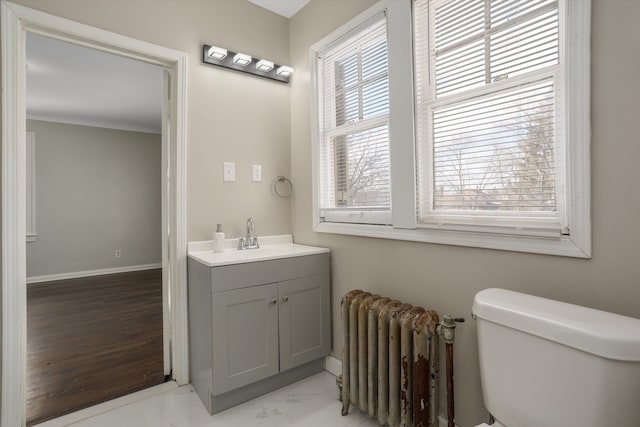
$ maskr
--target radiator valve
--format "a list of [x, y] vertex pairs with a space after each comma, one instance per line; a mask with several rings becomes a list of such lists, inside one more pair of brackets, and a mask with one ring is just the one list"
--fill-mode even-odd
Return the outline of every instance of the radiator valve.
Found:
[[455, 334], [456, 323], [461, 323], [466, 320], [463, 318], [455, 318], [450, 315], [444, 315], [441, 323], [437, 326], [436, 331], [439, 335], [443, 336], [445, 343], [453, 344], [454, 340]]

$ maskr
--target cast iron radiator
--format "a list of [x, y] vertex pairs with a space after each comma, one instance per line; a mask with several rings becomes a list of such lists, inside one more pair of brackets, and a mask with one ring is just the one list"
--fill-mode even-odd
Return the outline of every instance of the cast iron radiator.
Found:
[[450, 427], [454, 427], [453, 376], [453, 341], [456, 322], [465, 321], [445, 315], [441, 324], [438, 314], [434, 311], [424, 309], [359, 290], [354, 290], [346, 293], [341, 302], [343, 331], [342, 374], [338, 379], [342, 404], [342, 415], [347, 415], [351, 404], [356, 406], [373, 418], [377, 418], [381, 425], [412, 427], [438, 427], [439, 357], [439, 334], [444, 336], [446, 347], [447, 392], [448, 422]]

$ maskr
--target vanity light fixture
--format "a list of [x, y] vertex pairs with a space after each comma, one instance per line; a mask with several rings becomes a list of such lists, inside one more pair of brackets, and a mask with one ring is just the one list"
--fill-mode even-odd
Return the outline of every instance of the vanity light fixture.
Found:
[[274, 63], [268, 60], [262, 59], [258, 61], [256, 65], [256, 69], [264, 72], [268, 72], [274, 68]]
[[203, 44], [203, 63], [243, 72], [257, 76], [288, 83], [293, 72], [293, 68], [285, 65], [279, 65], [269, 60], [256, 58], [244, 53], [235, 52], [215, 46]]
[[277, 71], [276, 69], [276, 74], [280, 76], [288, 77], [292, 75], [294, 71], [295, 70], [291, 67], [283, 65], [283, 66], [278, 67]]
[[242, 53], [236, 53], [233, 58], [233, 63], [238, 65], [245, 66], [249, 65], [252, 61], [252, 57], [249, 55]]
[[208, 56], [215, 59], [220, 60], [224, 59], [227, 55], [227, 49], [218, 47], [216, 46], [211, 46], [208, 50]]

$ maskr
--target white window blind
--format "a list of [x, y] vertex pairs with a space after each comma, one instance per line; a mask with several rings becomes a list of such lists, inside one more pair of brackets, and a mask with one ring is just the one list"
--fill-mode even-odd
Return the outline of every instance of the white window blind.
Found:
[[464, 224], [545, 228], [559, 231], [567, 226], [564, 216], [564, 151], [562, 67], [560, 60], [561, 44], [558, 0], [415, 0], [416, 99], [417, 113], [417, 174], [418, 222], [423, 225]]
[[318, 70], [320, 89], [319, 196], [321, 221], [386, 224], [390, 219], [390, 199], [389, 132], [388, 118], [389, 112], [389, 97], [386, 13], [380, 13], [374, 17], [324, 48], [318, 52]]

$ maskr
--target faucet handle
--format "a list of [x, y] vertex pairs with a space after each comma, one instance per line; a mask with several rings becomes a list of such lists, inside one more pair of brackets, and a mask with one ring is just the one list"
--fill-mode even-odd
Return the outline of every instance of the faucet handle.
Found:
[[245, 242], [243, 237], [240, 237], [239, 240], [237, 249], [240, 250], [246, 249], [245, 248]]

